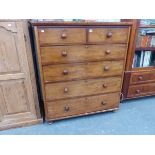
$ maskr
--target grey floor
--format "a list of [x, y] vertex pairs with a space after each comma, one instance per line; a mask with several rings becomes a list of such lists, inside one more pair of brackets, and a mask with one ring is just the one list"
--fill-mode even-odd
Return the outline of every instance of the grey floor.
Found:
[[99, 114], [92, 115], [83, 117], [79, 117], [70, 119], [63, 120], [55, 122], [51, 125], [48, 125], [47, 123], [35, 125], [28, 127], [13, 129], [2, 131], [0, 131], [0, 135], [55, 135], [107, 135], [129, 135], [134, 134], [139, 135], [143, 134], [144, 135], [150, 135], [155, 134], [155, 97], [146, 97], [148, 98], [137, 99], [126, 101], [125, 101], [121, 104], [120, 105], [120, 109], [116, 112], [110, 112]]

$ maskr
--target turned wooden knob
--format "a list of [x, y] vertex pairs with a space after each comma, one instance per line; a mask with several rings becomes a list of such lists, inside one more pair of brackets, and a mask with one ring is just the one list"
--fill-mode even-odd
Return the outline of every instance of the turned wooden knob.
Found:
[[68, 70], [64, 70], [63, 73], [64, 75], [68, 75]]
[[140, 76], [139, 75], [138, 80], [142, 80], [143, 78], [144, 77]]
[[103, 85], [103, 88], [106, 88], [107, 86], [107, 84], [105, 82]]
[[106, 54], [110, 54], [112, 52], [110, 50], [106, 50], [105, 52]]
[[102, 105], [106, 105], [108, 103], [104, 101], [101, 102]]
[[85, 48], [88, 48], [88, 45], [86, 45]]
[[62, 51], [61, 55], [64, 57], [68, 56], [67, 55], [67, 52], [66, 51]]
[[64, 88], [64, 93], [67, 93], [68, 92], [68, 88]]
[[61, 36], [62, 40], [63, 39], [67, 38], [67, 34], [66, 33], [62, 33]]
[[104, 66], [104, 71], [108, 71], [110, 69], [109, 66]]
[[140, 92], [140, 90], [136, 90], [136, 93], [139, 94]]
[[70, 110], [70, 109], [67, 105], [65, 108], [64, 106], [64, 111], [66, 111], [66, 112]]
[[107, 38], [111, 38], [113, 34], [111, 33], [113, 32], [108, 32], [107, 34]]

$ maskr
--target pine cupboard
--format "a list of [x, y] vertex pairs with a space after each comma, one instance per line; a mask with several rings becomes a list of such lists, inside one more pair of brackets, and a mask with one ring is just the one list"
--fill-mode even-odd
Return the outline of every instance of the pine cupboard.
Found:
[[131, 23], [126, 22], [112, 23], [104, 23], [90, 22], [86, 23], [74, 22], [32, 22], [35, 37], [36, 51], [40, 79], [41, 79], [40, 83], [42, 90], [45, 112], [45, 119], [49, 121], [90, 114], [108, 111], [112, 111], [118, 109], [119, 105], [125, 63], [128, 46], [128, 42], [130, 35], [130, 31]]
[[36, 85], [34, 70], [31, 47], [30, 42], [28, 28], [28, 24], [26, 20], [6, 20], [2, 21], [1, 19], [0, 24], [0, 130], [34, 124], [41, 122], [41, 120], [38, 99]]

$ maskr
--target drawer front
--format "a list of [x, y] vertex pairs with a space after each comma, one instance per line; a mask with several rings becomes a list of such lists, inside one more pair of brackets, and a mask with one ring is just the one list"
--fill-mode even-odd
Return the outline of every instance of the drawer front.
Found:
[[75, 81], [66, 82], [56, 83], [46, 84], [45, 87], [46, 95], [46, 99], [47, 101], [51, 100], [68, 98], [75, 97], [90, 95], [92, 95], [106, 93], [120, 91], [121, 85], [121, 78], [117, 77], [113, 78], [98, 79], [94, 79]]
[[100, 77], [113, 76], [118, 75], [122, 75], [124, 63], [124, 61], [106, 61], [102, 62], [98, 62], [84, 63], [68, 64], [56, 65], [44, 66], [43, 69], [44, 78], [45, 82], [46, 82], [65, 81], [79, 79], [93, 78]]
[[151, 94], [155, 94], [155, 83], [150, 83], [148, 84], [143, 84], [130, 86], [128, 92], [128, 96], [129, 98], [132, 97], [145, 96]]
[[100, 111], [111, 109], [118, 108], [119, 104], [119, 100], [120, 96], [119, 93], [114, 93], [110, 94], [102, 95], [87, 97], [75, 99], [62, 100], [58, 101], [48, 102], [46, 103], [48, 108], [47, 109], [48, 113], [46, 118], [53, 119], [64, 117], [68, 117], [74, 115], [86, 114], [88, 113]]
[[72, 46], [59, 46], [43, 47], [39, 48], [41, 49], [41, 60], [43, 65], [47, 64], [64, 63], [76, 62], [91, 61], [105, 60], [116, 59], [123, 59], [125, 58], [126, 50], [126, 45], [122, 44], [117, 44], [113, 45], [88, 45], [86, 46], [82, 45], [76, 46], [78, 45]]
[[59, 44], [76, 43], [85, 43], [86, 41], [86, 32], [84, 28], [56, 28], [44, 27], [42, 28], [38, 28], [38, 32], [39, 40], [41, 45], [46, 44]]
[[132, 84], [146, 82], [151, 82], [155, 81], [155, 71], [151, 71], [147, 72], [143, 72], [133, 73], [131, 75], [130, 83]]
[[89, 28], [88, 31], [88, 42], [91, 43], [105, 43], [103, 42], [108, 43], [127, 43], [128, 41], [129, 29], [128, 27], [124, 28], [117, 28], [119, 27], [113, 28], [108, 27], [104, 28]]

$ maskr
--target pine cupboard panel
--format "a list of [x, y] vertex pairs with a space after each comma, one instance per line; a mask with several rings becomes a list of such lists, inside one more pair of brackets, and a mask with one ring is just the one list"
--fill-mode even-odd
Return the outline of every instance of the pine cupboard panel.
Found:
[[61, 63], [69, 63], [78, 62], [93, 61], [112, 60], [124, 60], [127, 49], [127, 45], [123, 44], [114, 44], [116, 45], [110, 44], [106, 44], [104, 45], [83, 45], [65, 46], [54, 46], [42, 47], [40, 48], [41, 58], [42, 65], [54, 64]]
[[36, 108], [38, 105], [37, 95], [36, 90], [33, 86], [35, 85], [34, 72], [29, 68], [33, 68], [33, 62], [28, 60], [32, 59], [32, 51], [28, 51], [27, 45], [31, 47], [30, 44], [28, 36], [28, 26], [27, 21], [21, 20], [17, 20], [15, 21], [0, 21], [0, 48], [1, 52], [0, 61], [0, 75], [0, 121], [0, 130], [27, 125], [39, 123], [41, 121], [39, 113]]
[[96, 62], [78, 63], [71, 64], [53, 65], [45, 66], [43, 67], [43, 71], [44, 79], [46, 83], [48, 82], [65, 81], [79, 79], [98, 78], [102, 77], [115, 76], [121, 76], [123, 71], [124, 62], [123, 60], [121, 61], [106, 61]]
[[[120, 94], [118, 93], [112, 93], [110, 94], [100, 95], [87, 97], [83, 97], [74, 99], [61, 100], [59, 101], [47, 102], [48, 107], [48, 113], [47, 117], [50, 116], [50, 119], [59, 119], [73, 116], [83, 114], [87, 115], [87, 114], [95, 112], [99, 112], [104, 111], [110, 109], [114, 109], [119, 107], [119, 102]], [[115, 97], [115, 101], [114, 99]]]

